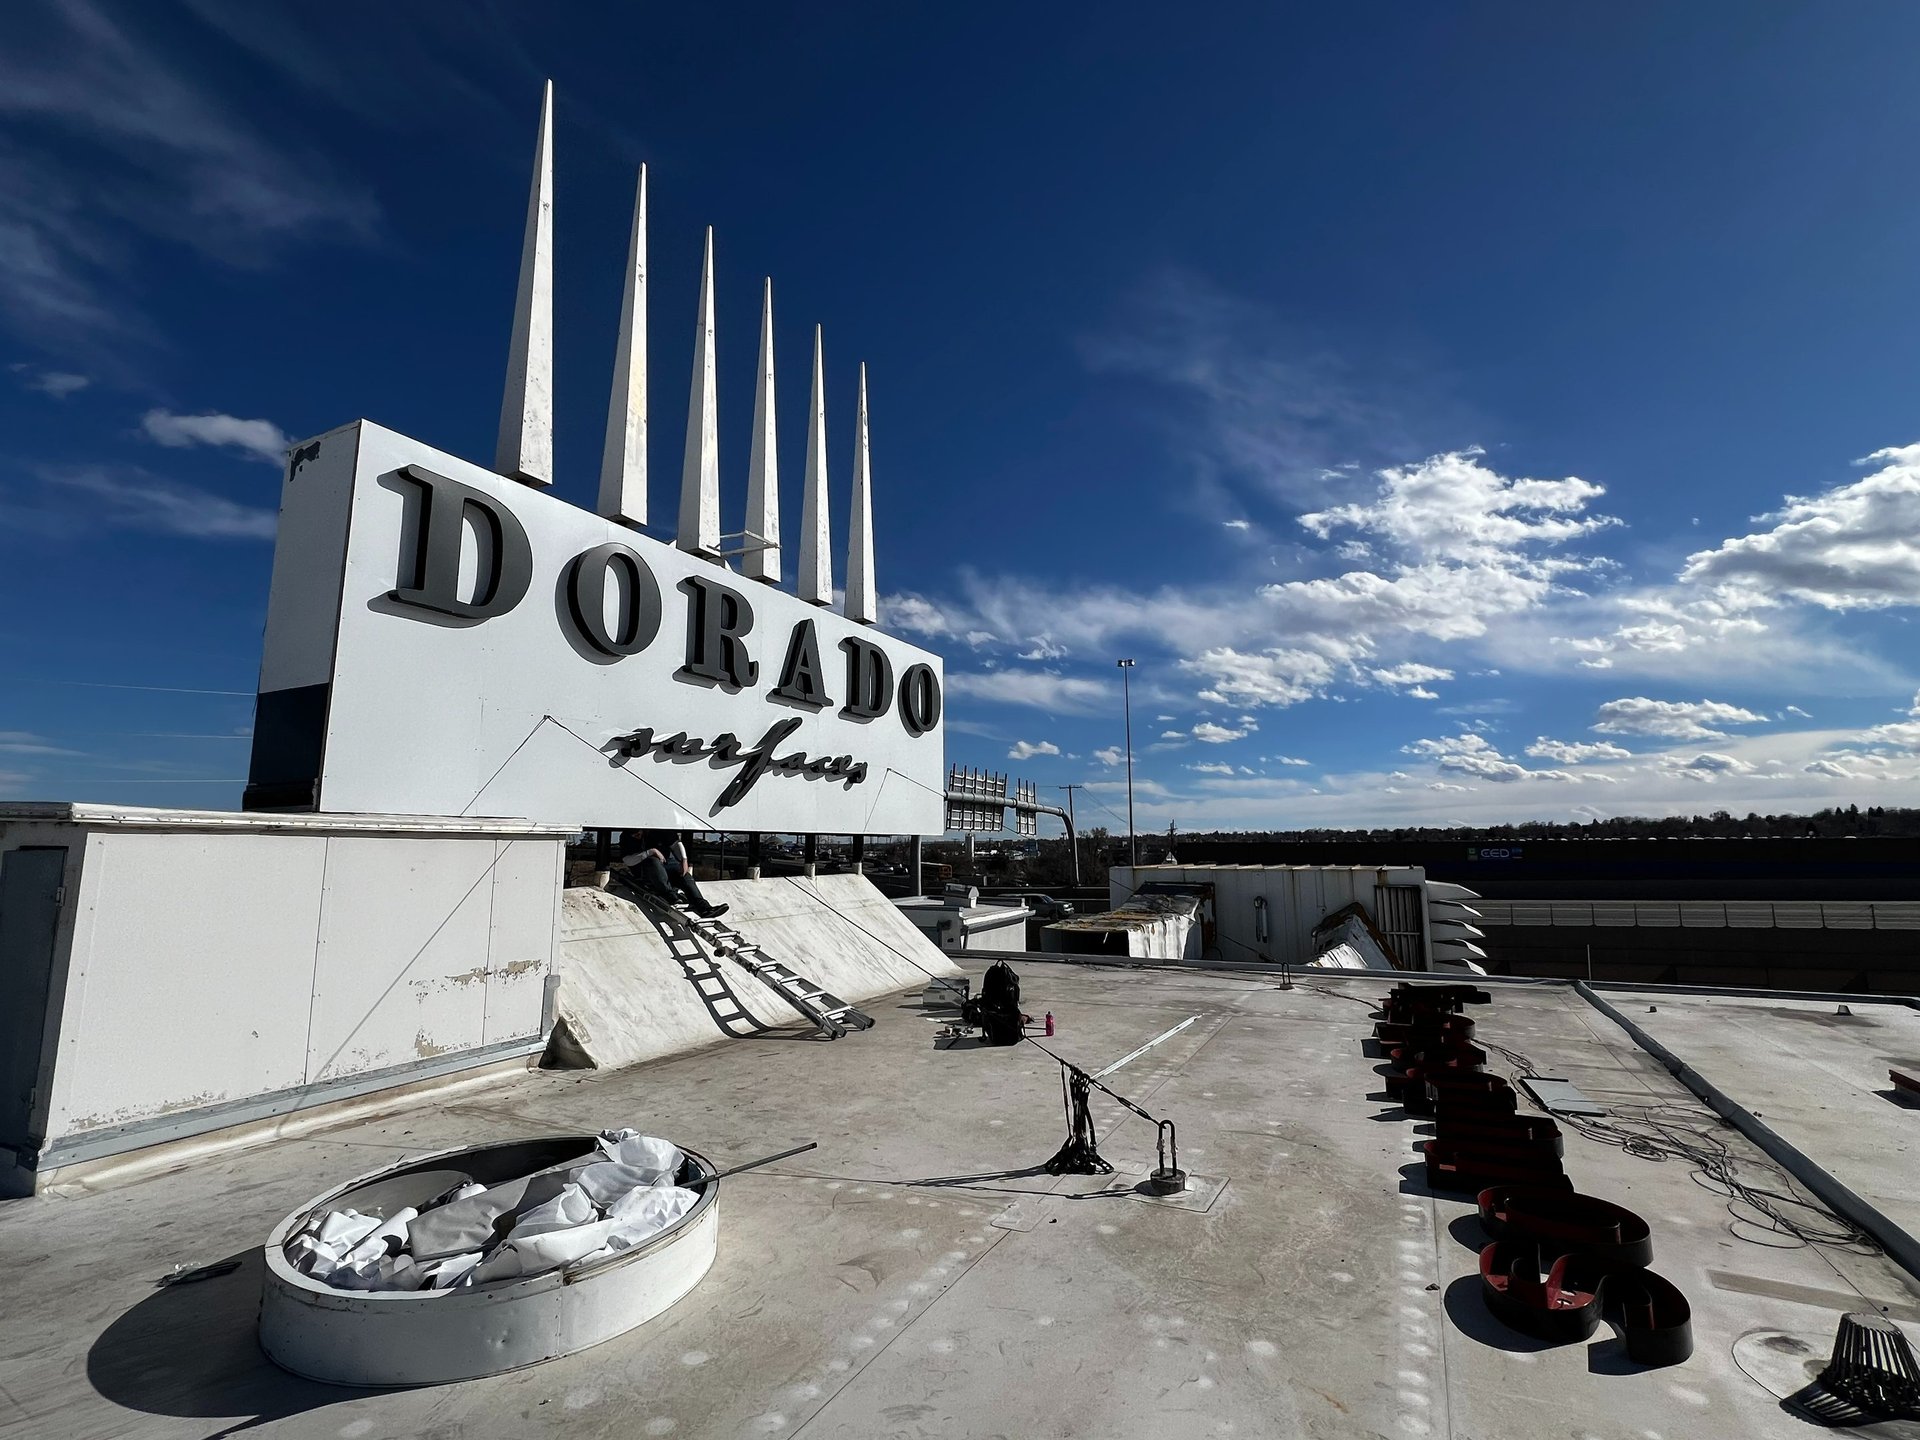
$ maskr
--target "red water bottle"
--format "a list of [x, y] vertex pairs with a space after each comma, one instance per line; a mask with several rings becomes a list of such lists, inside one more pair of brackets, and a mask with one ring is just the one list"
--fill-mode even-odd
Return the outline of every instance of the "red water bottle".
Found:
[[1044, 1014], [1044, 1035], [1051, 1038], [1055, 1033], [1055, 1023], [1051, 1012], [1049, 1011]]

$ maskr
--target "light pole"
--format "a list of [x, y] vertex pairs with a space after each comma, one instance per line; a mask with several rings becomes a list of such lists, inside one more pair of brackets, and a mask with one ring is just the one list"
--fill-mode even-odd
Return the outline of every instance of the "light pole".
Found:
[[1125, 720], [1125, 742], [1127, 777], [1129, 844], [1130, 865], [1137, 868], [1138, 864], [1137, 840], [1134, 823], [1133, 774], [1133, 762], [1131, 746], [1130, 698], [1130, 672], [1136, 662], [1130, 658], [1122, 658], [1116, 663], [1123, 673], [1123, 700]]

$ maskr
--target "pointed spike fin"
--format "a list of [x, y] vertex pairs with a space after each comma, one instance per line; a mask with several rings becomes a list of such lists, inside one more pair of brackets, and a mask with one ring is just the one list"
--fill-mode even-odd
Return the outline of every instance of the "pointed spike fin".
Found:
[[847, 618], [862, 624], [874, 624], [877, 618], [874, 551], [872, 531], [871, 480], [869, 445], [869, 417], [865, 366], [863, 362], [859, 368], [854, 465], [848, 532], [848, 557], [844, 611]]
[[644, 527], [648, 520], [647, 460], [648, 397], [646, 268], [647, 264], [647, 171], [644, 163], [639, 170], [600, 479], [598, 510], [603, 517]]
[[798, 592], [802, 599], [821, 606], [831, 605], [833, 596], [830, 545], [822, 330], [816, 325], [799, 565]]
[[551, 484], [553, 474], [552, 176], [552, 133], [553, 85], [550, 79], [544, 86], [514, 316], [495, 468], [507, 477], [539, 485]]
[[781, 579], [780, 529], [771, 279], [766, 280], [763, 292], [759, 360], [750, 461], [745, 543], [749, 547], [743, 558], [743, 574], [776, 585]]
[[683, 550], [712, 556], [718, 554], [720, 537], [713, 235], [711, 226], [706, 233], [676, 543]]

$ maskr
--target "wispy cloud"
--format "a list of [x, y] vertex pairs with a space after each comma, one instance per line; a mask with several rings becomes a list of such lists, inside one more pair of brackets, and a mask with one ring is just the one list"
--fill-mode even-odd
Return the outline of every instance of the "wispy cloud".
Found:
[[243, 419], [220, 413], [193, 415], [176, 414], [164, 409], [153, 409], [142, 417], [142, 430], [149, 439], [168, 447], [210, 446], [232, 448], [277, 467], [284, 463], [290, 441], [277, 425], [262, 419]]
[[141, 240], [183, 246], [227, 264], [258, 265], [288, 241], [324, 236], [365, 239], [377, 225], [378, 208], [366, 190], [337, 178], [320, 155], [284, 148], [241, 119], [216, 87], [196, 74], [191, 59], [132, 29], [145, 21], [138, 10], [111, 15], [85, 0], [15, 9], [0, 54], [0, 120], [33, 127], [33, 143], [0, 136], [0, 310], [18, 332], [69, 353], [91, 347], [104, 355], [108, 338], [151, 337], [135, 297]]
[[42, 737], [28, 732], [10, 731], [0, 731], [0, 753], [60, 756], [74, 756], [82, 752], [52, 745]]
[[134, 466], [45, 466], [33, 471], [40, 488], [17, 499], [0, 490], [0, 514], [13, 523], [54, 534], [73, 534], [101, 525], [202, 539], [272, 540], [278, 527], [276, 510], [247, 505], [198, 487], [160, 477]]
[[44, 369], [27, 363], [15, 363], [8, 368], [19, 377], [23, 388], [58, 400], [66, 398], [88, 387], [92, 382], [89, 376], [70, 372]]
[[949, 695], [1005, 704], [1029, 706], [1060, 714], [1090, 715], [1107, 713], [1112, 707], [1112, 686], [1105, 682], [1066, 676], [1050, 671], [948, 672], [945, 685]]
[[1189, 271], [1167, 270], [1145, 282], [1113, 324], [1081, 341], [1082, 356], [1092, 370], [1152, 383], [1172, 453], [1198, 470], [1196, 478], [1226, 493], [1245, 487], [1286, 500], [1318, 499], [1339, 491], [1351, 471], [1403, 461], [1432, 447], [1415, 437], [1425, 430], [1455, 433], [1461, 409], [1435, 382], [1439, 367], [1422, 361], [1402, 337], [1358, 361], [1266, 307], [1230, 293]]

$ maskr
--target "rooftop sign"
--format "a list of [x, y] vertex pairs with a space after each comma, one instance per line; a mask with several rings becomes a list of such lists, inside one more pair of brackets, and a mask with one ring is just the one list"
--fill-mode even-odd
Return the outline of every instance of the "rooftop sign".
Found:
[[798, 595], [776, 589], [781, 578], [770, 284], [763, 292], [760, 360], [745, 532], [720, 534], [711, 233], [699, 300], [678, 532], [671, 543], [646, 534], [645, 174], [638, 187], [597, 515], [551, 496], [551, 88], [543, 108], [496, 465], [492, 472], [362, 420], [293, 449], [280, 516], [246, 808], [516, 818], [587, 827], [658, 826], [835, 834], [939, 833], [943, 800], [942, 672], [940, 658], [877, 630], [864, 368], [856, 414], [846, 590], [841, 611], [833, 610], [821, 348], [816, 330]]

